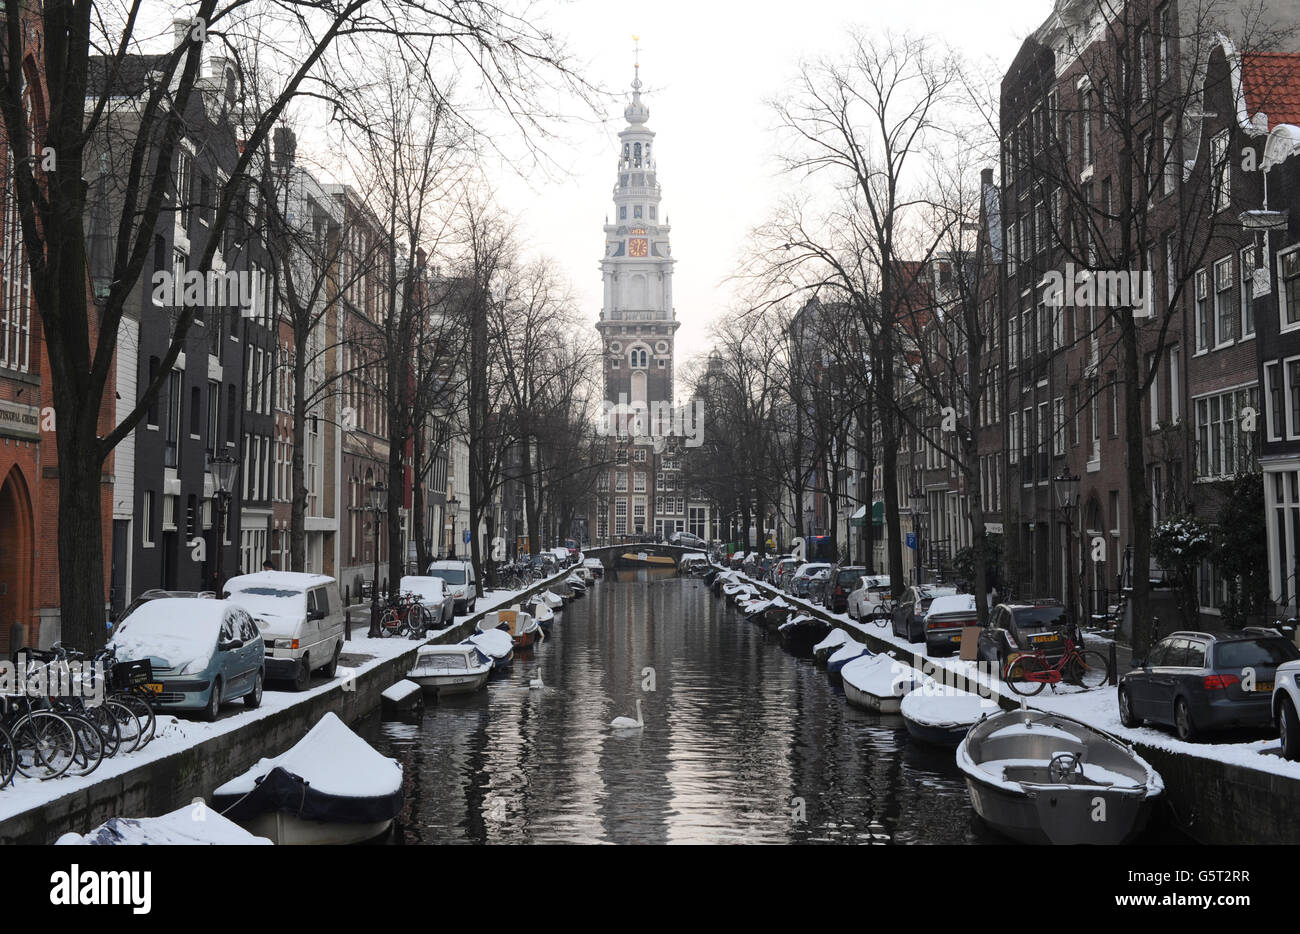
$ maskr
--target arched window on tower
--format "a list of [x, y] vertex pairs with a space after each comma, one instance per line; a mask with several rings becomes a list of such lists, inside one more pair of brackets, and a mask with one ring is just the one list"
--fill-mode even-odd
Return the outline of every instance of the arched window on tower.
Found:
[[641, 167], [642, 163], [642, 144], [638, 142], [634, 144], [633, 151], [633, 166], [637, 168]]

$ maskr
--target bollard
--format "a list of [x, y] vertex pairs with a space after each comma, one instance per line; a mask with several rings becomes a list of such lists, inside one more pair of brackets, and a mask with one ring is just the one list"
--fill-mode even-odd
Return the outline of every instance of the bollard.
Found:
[[345, 610], [345, 641], [351, 641], [351, 608], [349, 605]]
[[1117, 650], [1116, 643], [1110, 642], [1108, 649], [1108, 660], [1111, 685], [1117, 685], [1119, 674], [1117, 668]]

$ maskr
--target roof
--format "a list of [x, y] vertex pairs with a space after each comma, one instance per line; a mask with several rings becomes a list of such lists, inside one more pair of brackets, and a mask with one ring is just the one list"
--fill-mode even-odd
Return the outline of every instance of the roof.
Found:
[[1248, 116], [1262, 112], [1267, 115], [1270, 128], [1280, 124], [1300, 124], [1300, 53], [1247, 53], [1242, 56], [1242, 82]]
[[303, 589], [333, 583], [335, 579], [327, 575], [297, 572], [279, 571], [261, 571], [256, 573], [234, 577], [226, 581], [226, 589], [237, 583], [241, 588], [263, 584], [268, 585], [289, 586], [296, 589]]

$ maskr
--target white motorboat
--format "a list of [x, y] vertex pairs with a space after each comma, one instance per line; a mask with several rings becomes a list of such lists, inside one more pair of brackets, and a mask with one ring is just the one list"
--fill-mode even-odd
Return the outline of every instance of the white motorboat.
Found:
[[331, 712], [325, 714], [299, 742], [279, 756], [262, 759], [249, 770], [214, 790], [212, 807], [252, 833], [282, 845], [343, 844], [363, 842], [386, 832], [403, 806], [402, 768], [397, 760], [382, 756]]
[[1024, 842], [1063, 844], [1116, 844], [1128, 841], [1145, 827], [1154, 800], [1163, 793], [1162, 777], [1123, 740], [1066, 716], [1023, 708], [991, 715], [973, 726], [956, 750], [956, 763], [966, 777], [971, 803], [982, 819], [1005, 835]]
[[492, 660], [479, 652], [476, 646], [461, 643], [452, 645], [434, 644], [419, 646], [414, 664], [405, 677], [426, 689], [436, 689], [440, 697], [475, 692], [485, 685], [493, 666]]
[[603, 564], [599, 558], [590, 557], [592, 558], [584, 558], [582, 563], [584, 567], [589, 569], [597, 579], [603, 577], [605, 568]]
[[518, 649], [530, 647], [544, 635], [536, 620], [519, 606], [515, 606], [507, 610], [503, 610], [486, 613], [476, 626], [477, 631], [482, 632], [500, 630], [508, 633], [512, 639], [514, 647]]
[[554, 610], [558, 610], [562, 609], [566, 601], [562, 596], [549, 590], [543, 590], [538, 593], [537, 597]]
[[487, 631], [476, 632], [465, 639], [462, 644], [469, 644], [475, 646], [480, 653], [491, 660], [494, 671], [499, 671], [509, 667], [513, 663], [514, 651], [514, 643], [509, 633], [500, 629], [494, 629]]
[[176, 810], [157, 817], [135, 818], [112, 818], [85, 834], [67, 833], [56, 839], [56, 845], [271, 845], [271, 839], [254, 835], [219, 813], [200, 804], [187, 804]]
[[550, 632], [555, 616], [554, 611], [548, 603], [537, 596], [524, 605], [524, 609], [536, 620], [539, 627], [546, 632]]
[[910, 735], [919, 741], [933, 745], [957, 747], [973, 725], [997, 706], [996, 701], [926, 678], [921, 685], [902, 698], [900, 712]]
[[882, 713], [895, 713], [899, 711], [902, 697], [919, 683], [921, 675], [910, 666], [886, 654], [862, 656], [847, 663], [840, 670], [845, 696], [851, 704]]
[[[830, 656], [836, 652], [847, 643], [855, 641], [844, 629], [836, 628], [831, 630], [823, 640], [813, 647], [813, 654], [814, 660], [821, 664], [826, 664]], [[765, 611], [770, 602], [761, 608]]]

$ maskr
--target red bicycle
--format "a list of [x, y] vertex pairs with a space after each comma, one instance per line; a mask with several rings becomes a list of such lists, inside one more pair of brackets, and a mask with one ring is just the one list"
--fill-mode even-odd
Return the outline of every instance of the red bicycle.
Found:
[[1107, 658], [1101, 652], [1081, 649], [1068, 634], [1064, 654], [1054, 663], [1049, 663], [1045, 650], [1015, 654], [1007, 661], [1002, 678], [1014, 692], [1023, 696], [1035, 696], [1047, 685], [1054, 687], [1062, 682], [1080, 687], [1084, 690], [1092, 690], [1107, 684], [1110, 679], [1110, 666]]
[[409, 636], [416, 639], [423, 635], [428, 626], [427, 614], [417, 595], [412, 593], [403, 593], [399, 598], [389, 603], [380, 616], [379, 631], [381, 636]]

